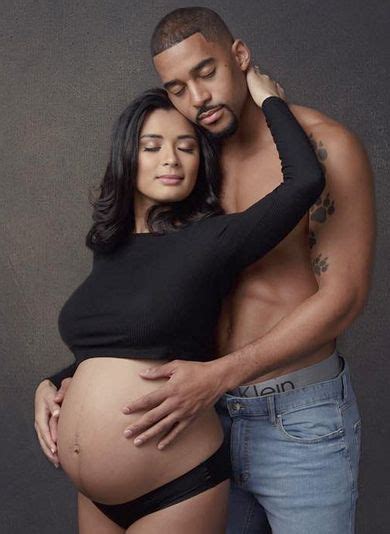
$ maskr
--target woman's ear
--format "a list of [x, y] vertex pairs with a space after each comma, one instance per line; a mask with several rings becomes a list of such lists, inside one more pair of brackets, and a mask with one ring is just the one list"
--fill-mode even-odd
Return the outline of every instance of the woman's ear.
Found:
[[237, 39], [233, 42], [231, 50], [234, 57], [240, 69], [244, 72], [248, 69], [251, 61], [251, 53], [249, 48], [241, 39]]

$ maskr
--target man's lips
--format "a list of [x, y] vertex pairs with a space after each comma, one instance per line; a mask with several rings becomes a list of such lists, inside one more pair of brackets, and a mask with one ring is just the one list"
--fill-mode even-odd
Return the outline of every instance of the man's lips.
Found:
[[175, 175], [171, 175], [165, 174], [167, 175], [163, 175], [157, 176], [157, 180], [158, 179], [166, 185], [175, 185], [183, 180], [184, 178], [183, 176]]
[[208, 124], [212, 123], [219, 119], [222, 113], [223, 107], [224, 106], [218, 106], [200, 115], [198, 120], [203, 123]]

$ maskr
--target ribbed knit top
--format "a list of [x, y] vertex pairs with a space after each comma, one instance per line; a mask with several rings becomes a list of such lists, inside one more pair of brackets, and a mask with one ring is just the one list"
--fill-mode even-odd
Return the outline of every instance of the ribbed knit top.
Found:
[[[74, 363], [49, 378], [58, 388], [62, 379], [73, 374], [81, 361], [88, 358], [106, 356], [125, 358], [176, 359], [208, 361], [216, 357], [215, 332], [222, 301], [232, 286], [238, 273], [252, 263], [260, 259], [292, 230], [319, 196], [325, 186], [325, 178], [310, 141], [284, 101], [277, 97], [269, 97], [264, 102], [262, 108], [277, 148], [282, 165], [283, 182], [270, 193], [242, 212], [212, 216], [190, 224], [182, 229], [163, 234], [130, 234], [128, 239], [110, 254], [94, 252], [91, 272], [69, 297], [60, 311], [58, 322], [60, 335], [75, 357]], [[260, 168], [258, 179], [262, 180], [262, 172]]]

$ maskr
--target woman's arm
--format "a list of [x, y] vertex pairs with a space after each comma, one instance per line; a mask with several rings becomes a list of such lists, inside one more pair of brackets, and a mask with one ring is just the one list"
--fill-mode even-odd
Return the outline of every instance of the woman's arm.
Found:
[[[282, 98], [272, 95], [261, 99], [261, 106], [267, 123], [277, 148], [282, 166], [283, 182], [270, 193], [242, 212], [223, 216], [224, 220], [224, 227], [219, 233], [220, 252], [222, 261], [227, 258], [234, 267], [235, 272], [244, 268], [251, 263], [259, 259], [275, 246], [294, 228], [320, 195], [325, 185], [325, 177], [312, 145], [306, 134]], [[251, 93], [257, 89], [252, 87]], [[261, 80], [254, 82], [261, 84]]]

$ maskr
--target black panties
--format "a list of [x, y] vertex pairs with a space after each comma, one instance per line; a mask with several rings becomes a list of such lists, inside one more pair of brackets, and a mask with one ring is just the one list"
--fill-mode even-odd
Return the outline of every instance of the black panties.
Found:
[[227, 440], [221, 446], [215, 453], [200, 464], [177, 478], [133, 500], [119, 504], [105, 504], [94, 501], [92, 501], [103, 513], [120, 526], [125, 529], [143, 516], [185, 500], [215, 486], [221, 482], [231, 477], [230, 449]]

